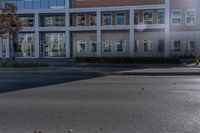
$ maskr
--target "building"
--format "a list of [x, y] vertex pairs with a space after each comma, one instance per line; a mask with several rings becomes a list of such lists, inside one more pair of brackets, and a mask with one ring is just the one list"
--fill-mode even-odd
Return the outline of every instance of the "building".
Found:
[[[198, 5], [200, 4], [200, 0], [118, 0], [9, 0], [13, 3], [16, 4], [19, 10], [18, 13], [23, 22], [23, 28], [13, 41], [16, 57], [21, 58], [60, 58], [83, 57], [166, 57], [188, 57], [193, 56], [200, 52], [200, 14]], [[9, 47], [6, 35], [3, 40], [3, 45], [0, 40], [0, 58], [9, 58]]]

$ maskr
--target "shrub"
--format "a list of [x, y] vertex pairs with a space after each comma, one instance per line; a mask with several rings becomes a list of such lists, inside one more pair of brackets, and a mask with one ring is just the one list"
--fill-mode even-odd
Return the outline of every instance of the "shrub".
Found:
[[99, 63], [104, 64], [104, 63], [108, 64], [112, 63], [121, 64], [181, 64], [181, 60], [178, 58], [167, 58], [169, 59], [163, 58], [148, 58], [150, 57], [145, 58], [127, 57], [99, 57], [101, 58], [95, 57], [77, 57], [75, 61], [77, 62], [75, 63]]
[[5, 61], [7, 62], [2, 62], [0, 63], [0, 67], [18, 67], [16, 68], [25, 67], [44, 67], [49, 66], [45, 63], [37, 62], [17, 62]]

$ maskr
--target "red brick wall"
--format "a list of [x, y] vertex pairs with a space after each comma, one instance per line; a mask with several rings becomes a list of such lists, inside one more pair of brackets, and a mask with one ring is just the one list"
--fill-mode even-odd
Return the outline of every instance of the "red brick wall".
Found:
[[[172, 23], [170, 27], [171, 31], [196, 31], [200, 30], [200, 5], [199, 7], [200, 3], [200, 0], [171, 0], [170, 5], [171, 11], [174, 9], [181, 9], [182, 11], [182, 24], [180, 25], [174, 25]], [[187, 25], [186, 22], [186, 10], [189, 9], [196, 9], [197, 19], [196, 23], [198, 24], [195, 25]], [[171, 21], [171, 12], [170, 13], [170, 23]]]
[[72, 4], [72, 8], [76, 8], [91, 7], [101, 7], [105, 6], [103, 7], [112, 6], [122, 6], [137, 5], [152, 4], [161, 4], [165, 3], [165, 0], [86, 0], [82, 1], [84, 0], [79, 1], [73, 0]]

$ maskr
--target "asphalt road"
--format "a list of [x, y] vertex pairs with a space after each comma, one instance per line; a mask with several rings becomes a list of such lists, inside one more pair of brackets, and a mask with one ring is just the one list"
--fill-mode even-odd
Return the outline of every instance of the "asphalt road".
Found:
[[79, 77], [44, 75], [39, 76], [33, 75], [14, 75], [10, 76], [0, 76], [0, 87], [1, 91], [0, 96], [0, 133], [33, 133], [34, 129], [38, 129], [45, 133], [67, 133], [71, 128], [74, 133], [199, 133], [200, 129], [200, 77], [145, 77], [125, 76], [91, 77], [86, 76], [86, 75]]

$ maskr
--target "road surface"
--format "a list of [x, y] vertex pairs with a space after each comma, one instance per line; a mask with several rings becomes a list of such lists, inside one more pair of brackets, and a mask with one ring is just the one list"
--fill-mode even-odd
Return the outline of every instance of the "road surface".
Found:
[[199, 133], [200, 129], [200, 77], [194, 76], [181, 77], [175, 76], [156, 77], [138, 76], [118, 76], [96, 77], [90, 77], [83, 75], [78, 77], [46, 75], [37, 76], [35, 75], [9, 75], [5, 76], [0, 76], [0, 133], [33, 133], [34, 129], [38, 129], [45, 133], [67, 133], [70, 129], [74, 133]]

